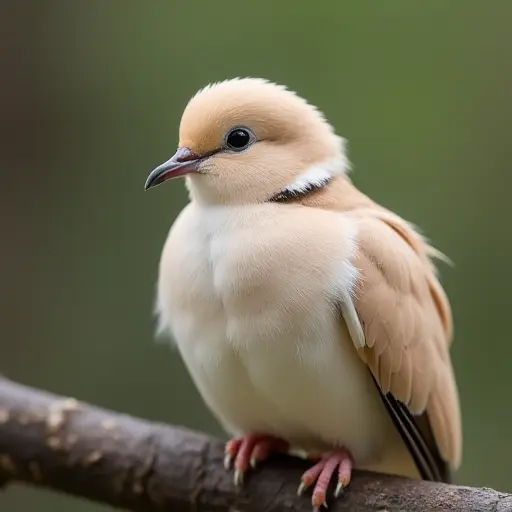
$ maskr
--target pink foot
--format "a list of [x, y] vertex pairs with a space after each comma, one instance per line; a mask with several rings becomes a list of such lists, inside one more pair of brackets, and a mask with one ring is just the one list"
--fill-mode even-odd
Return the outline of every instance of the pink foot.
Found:
[[233, 461], [235, 470], [234, 477], [234, 481], [235, 485], [240, 485], [243, 481], [244, 475], [250, 467], [255, 468], [257, 464], [268, 459], [271, 453], [287, 453], [289, 445], [286, 441], [267, 435], [250, 435], [240, 439], [231, 439], [226, 445], [224, 463], [226, 469], [230, 469]]
[[328, 486], [336, 470], [338, 470], [338, 479], [336, 489], [334, 494], [335, 498], [339, 497], [344, 490], [350, 483], [353, 464], [352, 456], [346, 449], [340, 449], [327, 454], [318, 462], [303, 474], [298, 491], [299, 497], [308, 488], [314, 484], [312, 499], [313, 511], [319, 511], [322, 506], [327, 508], [326, 499]]

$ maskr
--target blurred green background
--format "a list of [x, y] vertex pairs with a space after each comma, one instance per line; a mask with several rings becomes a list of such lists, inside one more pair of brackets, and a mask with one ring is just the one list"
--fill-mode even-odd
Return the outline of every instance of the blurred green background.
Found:
[[[457, 482], [512, 491], [512, 452], [510, 391], [512, 387], [509, 292], [512, 284], [511, 176], [512, 68], [512, 1], [463, 1], [314, 2], [262, 0], [253, 3], [104, 0], [26, 2], [1, 0], [0, 53], [2, 57], [0, 230], [3, 242], [1, 252], [0, 371], [17, 380], [118, 410], [220, 434], [220, 429], [204, 407], [175, 351], [153, 341], [153, 308], [157, 263], [167, 230], [187, 199], [180, 181], [144, 194], [142, 186], [150, 169], [174, 153], [180, 114], [192, 93], [209, 82], [236, 76], [261, 76], [288, 85], [322, 109], [341, 134], [348, 138], [355, 183], [376, 199], [419, 225], [438, 247], [454, 260], [456, 268], [442, 267], [442, 278], [453, 304], [456, 328], [453, 356], [461, 394], [465, 434], [464, 459]], [[15, 485], [0, 495], [0, 510], [11, 512], [39, 510], [86, 512], [106, 510], [97, 505]]]

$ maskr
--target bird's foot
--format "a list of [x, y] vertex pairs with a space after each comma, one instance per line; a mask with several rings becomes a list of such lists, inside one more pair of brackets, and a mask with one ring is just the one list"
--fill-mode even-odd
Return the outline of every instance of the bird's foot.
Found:
[[328, 487], [333, 476], [337, 469], [337, 485], [333, 497], [338, 498], [350, 483], [353, 464], [353, 459], [350, 453], [345, 449], [340, 449], [326, 454], [320, 461], [315, 464], [301, 476], [301, 483], [298, 489], [298, 496], [302, 495], [305, 490], [315, 484], [313, 489], [312, 498], [313, 511], [318, 512], [322, 506], [327, 508], [326, 500]]
[[250, 435], [239, 439], [233, 439], [227, 442], [225, 449], [224, 465], [226, 469], [230, 469], [234, 461], [234, 481], [235, 485], [239, 485], [243, 483], [244, 476], [250, 467], [254, 469], [258, 463], [265, 461], [273, 453], [286, 453], [289, 448], [289, 443], [281, 439], [266, 435]]

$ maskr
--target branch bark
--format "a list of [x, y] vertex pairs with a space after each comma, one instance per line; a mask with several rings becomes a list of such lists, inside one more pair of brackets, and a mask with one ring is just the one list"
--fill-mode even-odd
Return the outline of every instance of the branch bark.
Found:
[[[274, 512], [281, 511], [310, 512], [310, 499], [296, 496], [297, 485], [305, 462], [288, 457], [277, 458], [249, 476], [241, 490], [232, 484], [232, 475], [223, 469], [223, 447], [221, 442], [191, 431], [150, 422], [94, 407], [78, 401], [23, 386], [7, 380], [0, 380], [0, 481], [20, 481], [64, 492], [136, 512], [170, 511], [249, 512]], [[357, 471], [347, 493], [329, 508], [334, 511], [400, 511], [415, 512], [433, 510], [503, 512], [512, 510], [512, 496], [489, 489], [480, 489], [417, 481]]]

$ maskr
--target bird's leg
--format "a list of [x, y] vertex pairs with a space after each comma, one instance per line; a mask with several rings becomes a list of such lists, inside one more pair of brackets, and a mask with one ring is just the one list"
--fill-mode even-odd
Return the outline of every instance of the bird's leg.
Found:
[[234, 460], [234, 481], [236, 485], [240, 485], [243, 481], [244, 475], [250, 467], [255, 468], [258, 463], [266, 460], [273, 453], [287, 453], [289, 446], [288, 442], [281, 439], [266, 435], [249, 435], [243, 438], [230, 440], [226, 445], [224, 462], [225, 468], [229, 470]]
[[313, 511], [319, 511], [322, 506], [327, 507], [326, 502], [327, 490], [330, 482], [337, 469], [337, 485], [334, 495], [336, 499], [350, 483], [353, 464], [353, 460], [351, 454], [345, 449], [340, 449], [327, 454], [319, 461], [303, 474], [298, 491], [299, 496], [308, 488], [314, 484], [312, 499]]
[[[298, 491], [299, 497], [307, 489], [313, 485], [312, 501], [313, 511], [319, 511], [322, 506], [326, 507], [327, 490], [333, 476], [337, 471], [337, 484], [334, 494], [335, 498], [339, 497], [350, 483], [353, 464], [353, 458], [349, 451], [343, 448], [328, 453], [320, 457], [315, 454], [300, 454], [300, 457], [315, 461], [313, 466], [302, 475]], [[267, 460], [272, 453], [286, 453], [297, 455], [290, 447], [289, 443], [273, 436], [254, 434], [228, 441], [225, 448], [224, 466], [229, 470], [234, 460], [234, 481], [236, 485], [241, 485], [245, 474], [250, 467], [254, 469], [258, 463]]]

